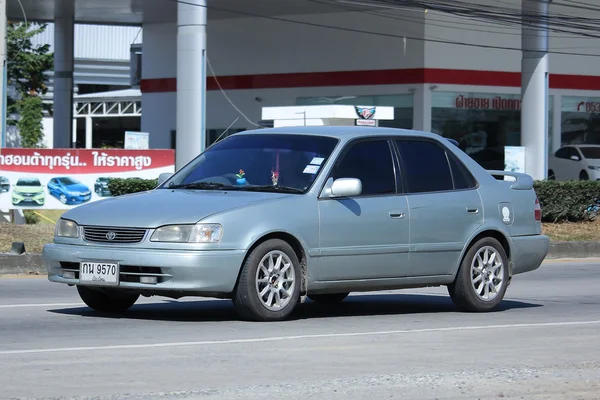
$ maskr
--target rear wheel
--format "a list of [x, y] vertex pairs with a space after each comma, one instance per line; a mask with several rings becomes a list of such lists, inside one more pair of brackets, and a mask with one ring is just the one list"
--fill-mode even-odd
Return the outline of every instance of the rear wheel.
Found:
[[109, 289], [92, 288], [84, 286], [77, 286], [78, 292], [81, 298], [87, 306], [95, 310], [103, 312], [119, 313], [127, 310], [136, 303], [139, 297], [139, 294]]
[[309, 298], [313, 301], [318, 303], [327, 304], [334, 304], [342, 302], [349, 294], [350, 293], [336, 293], [334, 294], [320, 294], [308, 295]]
[[503, 300], [508, 284], [508, 261], [504, 248], [495, 238], [483, 238], [477, 242], [470, 248], [461, 264], [454, 283], [448, 286], [449, 293], [453, 301], [458, 308], [465, 311], [482, 312], [493, 310]]
[[241, 273], [233, 298], [234, 305], [242, 318], [250, 320], [263, 321], [276, 321], [285, 319], [292, 313], [300, 298], [301, 272], [300, 263], [293, 249], [287, 242], [277, 239], [271, 239], [260, 244], [252, 251], [243, 265]]
[[548, 180], [556, 180], [555, 175], [553, 170], [549, 170], [548, 173]]

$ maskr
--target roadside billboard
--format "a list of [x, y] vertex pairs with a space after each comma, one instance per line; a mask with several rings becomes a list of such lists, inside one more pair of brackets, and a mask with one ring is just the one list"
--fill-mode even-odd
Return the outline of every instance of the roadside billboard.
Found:
[[0, 209], [68, 209], [83, 204], [103, 199], [111, 196], [107, 186], [109, 178], [131, 178], [156, 179], [162, 172], [175, 172], [174, 150], [123, 150], [83, 149], [39, 149], [5, 148], [0, 151]]

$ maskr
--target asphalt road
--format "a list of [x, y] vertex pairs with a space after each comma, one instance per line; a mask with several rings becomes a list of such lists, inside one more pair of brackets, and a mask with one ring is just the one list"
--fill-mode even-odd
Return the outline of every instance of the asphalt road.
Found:
[[397, 398], [406, 399], [600, 399], [600, 260], [582, 260], [567, 262], [547, 262], [539, 271], [515, 277], [500, 311], [487, 314], [457, 313], [444, 288], [352, 295], [341, 305], [327, 307], [308, 302], [300, 307], [291, 321], [276, 323], [250, 323], [238, 321], [229, 301], [188, 299], [176, 302], [155, 298], [143, 300], [119, 319], [94, 313], [81, 304], [74, 288], [50, 283], [44, 278], [0, 278], [0, 398], [215, 399], [263, 399], [267, 398], [340, 400]]

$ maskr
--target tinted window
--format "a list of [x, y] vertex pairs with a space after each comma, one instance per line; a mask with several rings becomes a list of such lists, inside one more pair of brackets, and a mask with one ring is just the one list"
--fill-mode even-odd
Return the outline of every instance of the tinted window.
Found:
[[589, 146], [591, 147], [581, 147], [579, 148], [584, 157], [588, 159], [600, 159], [600, 147], [595, 147]]
[[432, 142], [424, 141], [397, 141], [404, 170], [405, 179], [407, 184], [407, 191], [412, 193], [451, 190], [453, 189], [453, 181], [445, 151], [442, 147]]
[[555, 154], [556, 157], [558, 158], [567, 159], [570, 157], [569, 152], [569, 148], [560, 148]]
[[476, 187], [476, 181], [472, 175], [464, 165], [449, 154], [448, 159], [450, 166], [454, 183], [454, 189], [465, 189], [472, 188]]
[[396, 192], [396, 185], [393, 162], [389, 145], [387, 140], [378, 140], [376, 141], [365, 141], [352, 144], [348, 151], [342, 154], [342, 159], [337, 165], [332, 175], [333, 179], [344, 178], [357, 178], [361, 180], [362, 184], [362, 195], [370, 195], [387, 194]]
[[71, 185], [79, 183], [79, 182], [67, 177], [63, 177], [65, 178], [58, 178], [59, 182], [65, 185]]

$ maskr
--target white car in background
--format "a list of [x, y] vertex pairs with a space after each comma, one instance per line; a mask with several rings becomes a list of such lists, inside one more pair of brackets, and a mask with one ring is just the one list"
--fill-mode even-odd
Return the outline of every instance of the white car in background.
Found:
[[549, 164], [548, 179], [563, 180], [600, 180], [600, 145], [568, 145], [562, 147], [549, 157]]

